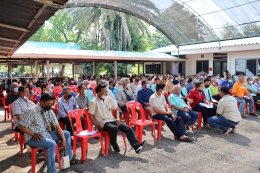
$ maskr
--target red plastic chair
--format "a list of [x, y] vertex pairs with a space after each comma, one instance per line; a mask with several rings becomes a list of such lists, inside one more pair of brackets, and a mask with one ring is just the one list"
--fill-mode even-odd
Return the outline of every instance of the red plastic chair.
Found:
[[36, 95], [40, 94], [41, 92], [41, 88], [32, 88], [32, 90], [35, 94]]
[[96, 132], [95, 134], [91, 135], [80, 135], [80, 133], [84, 131], [81, 124], [81, 118], [84, 114], [85, 113], [88, 124], [87, 123], [88, 130], [85, 131], [86, 132], [93, 132], [92, 125], [89, 119], [89, 114], [85, 112], [88, 112], [82, 109], [78, 109], [80, 110], [73, 110], [68, 112], [68, 116], [70, 120], [72, 128], [73, 128], [73, 126], [72, 119], [74, 118], [76, 122], [76, 128], [73, 137], [73, 154], [75, 157], [76, 153], [77, 139], [79, 138], [81, 141], [81, 161], [84, 162], [86, 161], [87, 154], [88, 148], [88, 140], [92, 138], [99, 137], [100, 141], [101, 149], [103, 154], [104, 154], [103, 143], [102, 133], [97, 131]]
[[197, 112], [198, 114], [198, 129], [202, 127], [202, 122], [203, 118], [202, 117], [202, 113], [201, 112]]
[[[110, 137], [109, 133], [105, 131], [104, 133], [105, 141], [105, 147], [104, 156], [108, 156], [108, 152], [110, 147]], [[125, 154], [127, 150], [126, 137], [125, 133], [122, 133], [123, 140], [125, 148]], [[115, 112], [116, 111], [112, 110], [112, 115], [115, 116]], [[121, 121], [121, 118], [120, 119]]]
[[[8, 106], [8, 110], [11, 120], [11, 129], [14, 130], [14, 124], [14, 120], [12, 112], [12, 104], [9, 104]], [[18, 141], [19, 137], [19, 133], [15, 131], [14, 131], [14, 135], [15, 141]]]
[[[152, 133], [154, 138], [154, 140], [156, 140], [154, 126], [154, 122], [150, 120], [147, 120], [145, 116], [145, 112], [142, 106], [139, 102], [129, 102], [128, 101], [127, 106], [131, 111], [132, 121], [131, 120], [130, 125], [131, 129], [133, 125], [136, 126], [136, 134], [140, 144], [142, 141], [143, 132], [143, 128], [146, 126], [151, 126]], [[139, 108], [139, 111], [141, 119], [138, 119], [136, 111], [136, 108]]]
[[60, 86], [56, 86], [58, 87], [54, 87], [53, 92], [53, 93], [55, 96], [55, 98], [59, 98], [60, 94], [61, 92], [62, 94], [62, 87]]
[[[36, 157], [38, 150], [38, 148], [31, 147], [31, 160], [32, 158], [31, 165], [31, 172], [34, 173], [36, 172]], [[60, 155], [59, 151], [58, 144], [56, 146], [56, 158], [58, 162], [59, 167], [61, 170], [61, 164]], [[45, 160], [46, 158], [46, 151], [44, 149], [45, 156]]]
[[31, 95], [29, 96], [29, 100], [30, 100], [35, 103], [36, 103], [37, 95], [39, 94], [33, 94], [35, 95]]
[[10, 118], [9, 115], [9, 109], [7, 104], [6, 106], [6, 100], [7, 96], [5, 96], [7, 95], [3, 96], [2, 101], [4, 109], [4, 122], [6, 122], [6, 120]]

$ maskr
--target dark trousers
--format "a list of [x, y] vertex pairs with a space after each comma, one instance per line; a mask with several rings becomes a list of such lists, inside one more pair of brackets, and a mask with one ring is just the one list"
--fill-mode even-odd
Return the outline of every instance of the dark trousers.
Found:
[[178, 117], [176, 117], [176, 120], [173, 120], [171, 115], [155, 114], [157, 115], [153, 115], [153, 119], [160, 120], [164, 121], [173, 134], [179, 138], [184, 135], [185, 135], [185, 129], [184, 124], [182, 118]]
[[193, 109], [194, 111], [201, 112], [203, 117], [203, 120], [204, 124], [208, 123], [208, 118], [214, 116], [216, 114], [216, 110], [215, 106], [214, 108], [206, 108], [197, 104]]
[[218, 101], [221, 99], [220, 95], [215, 95], [217, 96], [213, 96], [211, 97]]
[[131, 146], [135, 149], [137, 149], [139, 147], [139, 143], [136, 137], [130, 127], [124, 124], [117, 125], [116, 122], [109, 122], [104, 124], [103, 130], [109, 133], [110, 137], [110, 141], [112, 146], [116, 146], [117, 144], [117, 135], [118, 131], [120, 131], [126, 134], [128, 140]]
[[16, 125], [15, 130], [15, 131], [20, 133], [24, 134]]
[[[70, 131], [70, 135], [73, 136], [73, 129], [72, 129], [70, 121], [68, 117], [60, 117], [58, 121], [61, 123], [65, 124], [66, 125], [66, 129], [69, 133]], [[86, 130], [85, 121], [85, 119], [82, 115], [81, 120], [82, 127], [85, 131]], [[73, 124], [75, 121], [76, 120], [72, 120]]]

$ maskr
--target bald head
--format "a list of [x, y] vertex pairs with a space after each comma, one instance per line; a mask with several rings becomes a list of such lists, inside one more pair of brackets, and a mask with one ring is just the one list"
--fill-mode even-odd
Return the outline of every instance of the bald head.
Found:
[[179, 95], [180, 91], [180, 86], [178, 85], [174, 85], [173, 88], [173, 93], [177, 95]]

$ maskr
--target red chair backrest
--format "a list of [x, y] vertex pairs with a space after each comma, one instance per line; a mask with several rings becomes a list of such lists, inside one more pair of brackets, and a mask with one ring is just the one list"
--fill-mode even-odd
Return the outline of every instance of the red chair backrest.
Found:
[[[76, 109], [78, 110], [73, 110], [68, 112], [68, 116], [70, 120], [72, 128], [73, 126], [72, 120], [74, 117], [76, 124], [76, 133], [78, 133], [84, 130], [83, 129], [81, 122], [81, 117], [85, 114], [85, 110], [81, 109]], [[92, 131], [92, 126], [90, 121], [89, 120], [89, 116], [88, 112], [86, 116], [87, 120], [88, 130], [91, 131]]]
[[230, 95], [233, 95], [233, 90], [231, 88], [229, 91]]
[[32, 91], [37, 95], [41, 93], [41, 88], [32, 88]]
[[127, 107], [131, 110], [132, 120], [134, 123], [137, 119], [138, 121], [138, 118], [136, 113], [136, 109], [138, 106], [139, 110], [139, 111], [142, 121], [145, 121], [146, 120], [145, 113], [145, 112], [142, 106], [139, 102], [133, 101], [134, 102], [129, 102], [127, 103]]
[[8, 107], [8, 109], [11, 119], [13, 119], [12, 108], [12, 104], [9, 104]]
[[29, 100], [33, 101], [32, 102], [36, 103], [36, 101], [37, 95], [35, 93], [34, 95], [31, 95], [29, 96]]
[[169, 94], [168, 93], [164, 93], [164, 94], [167, 104], [169, 104], [168, 100]]

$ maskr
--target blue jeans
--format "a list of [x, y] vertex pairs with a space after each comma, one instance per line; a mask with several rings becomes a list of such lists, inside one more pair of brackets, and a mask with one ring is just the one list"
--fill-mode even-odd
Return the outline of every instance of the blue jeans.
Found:
[[177, 116], [175, 121], [174, 121], [171, 116], [172, 115], [157, 114], [155, 116], [154, 114], [152, 118], [157, 120], [161, 120], [165, 122], [170, 130], [171, 130], [172, 133], [179, 138], [184, 135], [185, 135], [185, 129], [184, 124], [182, 119], [178, 117]]
[[254, 100], [252, 99], [248, 100], [242, 99], [236, 97], [236, 99], [239, 104], [239, 109], [241, 116], [243, 114], [246, 102], [250, 103], [249, 104], [249, 111], [250, 113], [254, 113]]
[[224, 131], [225, 131], [229, 128], [235, 128], [235, 126], [240, 122], [234, 122], [229, 120], [222, 116], [215, 116], [208, 118], [208, 122], [210, 126], [218, 128]]
[[[55, 131], [51, 131], [50, 134], [52, 138], [53, 139], [46, 138], [42, 138], [40, 141], [36, 141], [33, 139], [28, 140], [27, 143], [29, 146], [37, 148], [46, 150], [47, 154], [47, 172], [50, 173], [55, 173], [56, 171], [55, 161], [56, 151], [56, 143], [60, 141], [60, 139], [56, 132]], [[69, 155], [70, 160], [72, 159], [71, 142], [71, 136], [69, 132], [68, 131], [64, 131], [64, 135], [66, 140], [66, 152], [65, 150], [66, 155]]]
[[185, 123], [188, 123], [188, 125], [193, 125], [194, 123], [198, 118], [198, 113], [192, 110], [188, 111], [190, 112], [185, 112], [180, 110], [177, 112], [177, 116], [182, 118]]

